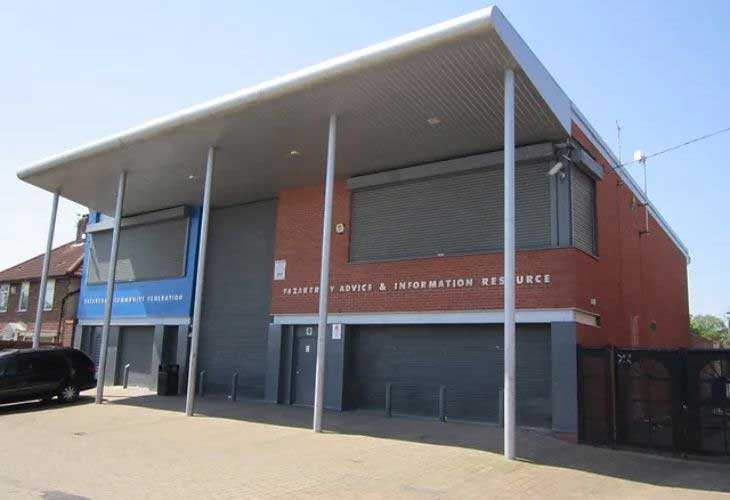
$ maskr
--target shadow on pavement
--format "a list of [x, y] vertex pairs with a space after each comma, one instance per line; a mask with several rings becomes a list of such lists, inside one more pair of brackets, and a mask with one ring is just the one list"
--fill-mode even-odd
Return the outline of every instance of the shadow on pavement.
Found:
[[[730, 465], [679, 459], [562, 442], [545, 431], [519, 429], [517, 437], [517, 450], [521, 461], [546, 466], [564, 468], [665, 487], [717, 492], [730, 492]], [[442, 423], [437, 421], [395, 417], [387, 418], [380, 412], [359, 410], [344, 412], [325, 412], [323, 426], [326, 432], [374, 437], [436, 445], [466, 448], [497, 454], [502, 454], [502, 428], [495, 425], [457, 422]], [[222, 397], [208, 397], [196, 400], [196, 416], [231, 419], [253, 423], [305, 429], [311, 428], [312, 418], [311, 408], [272, 404], [249, 400], [229, 401]], [[106, 398], [110, 404], [127, 405], [183, 413], [186, 400], [182, 397], [161, 397], [154, 394], [134, 397], [114, 396]]]
[[0, 416], [18, 413], [25, 413], [61, 409], [74, 406], [89, 404], [94, 402], [94, 398], [83, 394], [75, 403], [62, 403], [56, 399], [49, 401], [34, 400], [16, 403], [0, 404]]

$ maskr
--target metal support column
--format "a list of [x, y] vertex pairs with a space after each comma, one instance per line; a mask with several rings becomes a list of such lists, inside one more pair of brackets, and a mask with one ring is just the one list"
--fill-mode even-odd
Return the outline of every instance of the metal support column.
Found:
[[103, 400], [103, 396], [107, 354], [109, 332], [113, 302], [113, 295], [115, 283], [115, 278], [122, 212], [125, 192], [127, 173], [123, 170], [119, 177], [116, 198], [116, 203], [111, 248], [107, 281], [107, 288], [104, 313], [101, 347], [98, 370], [96, 394], [95, 402], [100, 405]]
[[515, 439], [516, 397], [515, 384], [516, 376], [515, 301], [515, 181], [515, 158], [514, 89], [514, 72], [510, 69], [505, 71], [504, 82], [505, 86], [504, 103], [504, 457], [510, 460], [515, 459]]
[[205, 271], [210, 204], [213, 170], [215, 162], [215, 147], [210, 146], [208, 150], [204, 190], [203, 205], [201, 217], [200, 236], [194, 302], [192, 333], [190, 353], [186, 405], [186, 416], [193, 416], [194, 406], [198, 351], [202, 310], [202, 305]]
[[337, 115], [330, 115], [329, 125], [326, 174], [324, 204], [323, 231], [321, 262], [321, 271], [319, 291], [319, 309], [315, 384], [314, 405], [313, 428], [314, 432], [321, 432], [322, 426], [322, 417], [324, 402], [324, 385], [327, 330], [327, 315], [329, 284], [329, 269], [333, 198], [336, 143]]
[[58, 191], [53, 194], [52, 206], [48, 232], [46, 249], [44, 257], [39, 293], [38, 301], [35, 319], [34, 332], [32, 340], [32, 348], [37, 350], [40, 346], [40, 338], [42, 322], [42, 317], [45, 301], [48, 274], [56, 220], [59, 197]]

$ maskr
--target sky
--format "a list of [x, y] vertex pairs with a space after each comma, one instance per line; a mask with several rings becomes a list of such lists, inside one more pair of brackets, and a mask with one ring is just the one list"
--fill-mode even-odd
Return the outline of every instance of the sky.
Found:
[[[147, 120], [365, 46], [486, 7], [488, 3], [467, 0], [427, 1], [375, 0], [361, 1], [161, 2], [126, 0], [122, 2], [0, 1], [0, 197], [5, 204], [0, 234], [0, 270], [44, 251], [52, 195], [16, 179], [17, 170], [37, 160], [139, 124]], [[730, 125], [730, 2], [725, 0], [687, 1], [559, 1], [503, 0], [496, 4], [607, 143], [617, 152], [616, 122], [621, 123], [624, 161], [638, 148], [649, 154]], [[723, 315], [730, 309], [730, 211], [728, 155], [730, 132], [648, 161], [649, 197], [689, 249], [692, 259], [688, 269], [691, 313]], [[74, 238], [76, 219], [85, 209], [63, 199], [59, 207], [55, 246]], [[636, 179], [643, 179], [638, 166], [629, 168]]]

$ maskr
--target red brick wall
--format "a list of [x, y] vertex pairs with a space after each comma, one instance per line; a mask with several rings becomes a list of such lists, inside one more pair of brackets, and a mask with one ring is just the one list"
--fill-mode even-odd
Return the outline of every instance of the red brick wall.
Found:
[[[335, 312], [386, 312], [497, 309], [502, 307], [502, 288], [498, 286], [481, 286], [481, 277], [502, 276], [503, 259], [501, 253], [356, 264], [349, 263], [349, 238], [350, 194], [342, 180], [336, 183], [333, 212], [333, 224], [344, 223], [346, 229], [342, 235], [333, 231], [332, 241], [330, 282], [337, 288], [330, 296], [330, 311]], [[319, 283], [319, 275], [322, 223], [322, 187], [309, 187], [280, 191], [277, 217], [275, 258], [287, 260], [286, 280], [273, 282], [272, 314], [299, 313], [316, 313], [318, 297], [315, 293], [295, 294], [285, 293], [286, 289], [307, 286], [316, 287]], [[580, 293], [577, 286], [578, 277], [574, 270], [576, 260], [590, 262], [593, 258], [576, 249], [553, 249], [519, 252], [517, 258], [517, 274], [550, 275], [551, 283], [518, 286], [518, 308], [590, 307], [590, 297]], [[393, 290], [395, 281], [414, 281], [452, 278], [471, 278], [475, 281], [472, 287], [417, 290]], [[340, 293], [339, 286], [349, 284], [371, 284], [372, 291], [361, 293]], [[380, 283], [388, 289], [380, 292]]]
[[[687, 281], [687, 262], [685, 256], [654, 219], [650, 215], [649, 234], [640, 234], [645, 228], [645, 212], [639, 201], [582, 131], [574, 124], [573, 137], [603, 166], [605, 177], [597, 184], [598, 246], [599, 259], [589, 266], [579, 268], [581, 287], [592, 290], [598, 300], [598, 308], [601, 313], [601, 329], [609, 331], [608, 340], [616, 345], [623, 346], [639, 345], [648, 346], [689, 346], [689, 315]], [[586, 334], [584, 340], [586, 344], [605, 344], [604, 335], [594, 336]], [[637, 326], [636, 335], [632, 336], [632, 322]], [[652, 331], [650, 322], [656, 322], [656, 329]]]
[[[618, 185], [618, 176], [608, 168], [604, 180], [598, 183], [597, 200], [599, 258], [594, 257], [576, 249], [554, 249], [517, 252], [516, 275], [550, 275], [552, 283], [517, 286], [517, 308], [578, 308], [601, 315], [601, 328], [580, 327], [578, 337], [586, 344], [631, 345], [631, 316], [638, 315], [639, 341], [642, 345], [688, 345], [687, 326], [688, 321], [686, 263], [683, 255], [656, 224], [652, 223], [652, 235], [639, 237], [644, 208], [631, 206], [632, 194], [627, 187]], [[502, 286], [481, 286], [481, 277], [502, 275], [503, 258], [501, 253], [354, 264], [349, 263], [350, 195], [343, 180], [338, 180], [335, 187], [332, 225], [345, 224], [344, 234], [332, 233], [330, 284], [336, 287], [330, 295], [330, 312], [385, 312], [460, 311], [502, 308]], [[318, 295], [312, 292], [318, 287], [322, 230], [323, 186], [311, 186], [280, 191], [277, 213], [275, 258], [287, 260], [286, 280], [272, 282], [272, 314], [317, 313]], [[393, 283], [400, 281], [424, 281], [452, 278], [472, 278], [475, 286], [451, 289], [396, 290]], [[370, 285], [373, 290], [362, 292], [339, 292], [340, 285]], [[603, 164], [607, 165], [578, 129], [574, 134]], [[649, 332], [649, 321], [657, 321], [657, 331]], [[301, 287], [308, 288], [308, 293], [293, 293]], [[597, 306], [591, 306], [591, 298], [597, 298]], [[386, 290], [379, 290], [382, 282]]]

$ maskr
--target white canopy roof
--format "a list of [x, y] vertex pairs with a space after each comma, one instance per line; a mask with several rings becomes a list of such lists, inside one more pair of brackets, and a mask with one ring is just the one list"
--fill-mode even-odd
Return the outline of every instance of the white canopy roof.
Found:
[[[516, 146], [567, 139], [575, 121], [593, 140], [611, 162], [615, 159], [497, 7], [491, 7], [378, 44], [151, 121], [140, 126], [41, 161], [18, 172], [18, 178], [103, 213], [113, 212], [116, 179], [122, 170], [129, 172], [123, 214], [128, 215], [184, 204], [197, 205], [201, 203], [203, 174], [207, 148], [213, 144], [218, 148], [212, 198], [213, 207], [273, 197], [282, 188], [321, 183], [324, 175], [328, 115], [338, 113], [337, 176], [342, 178], [426, 162], [503, 149], [503, 75], [506, 68], [515, 69]], [[635, 192], [641, 193], [629, 175], [621, 172]], [[682, 250], [687, 251], [666, 225]]]

